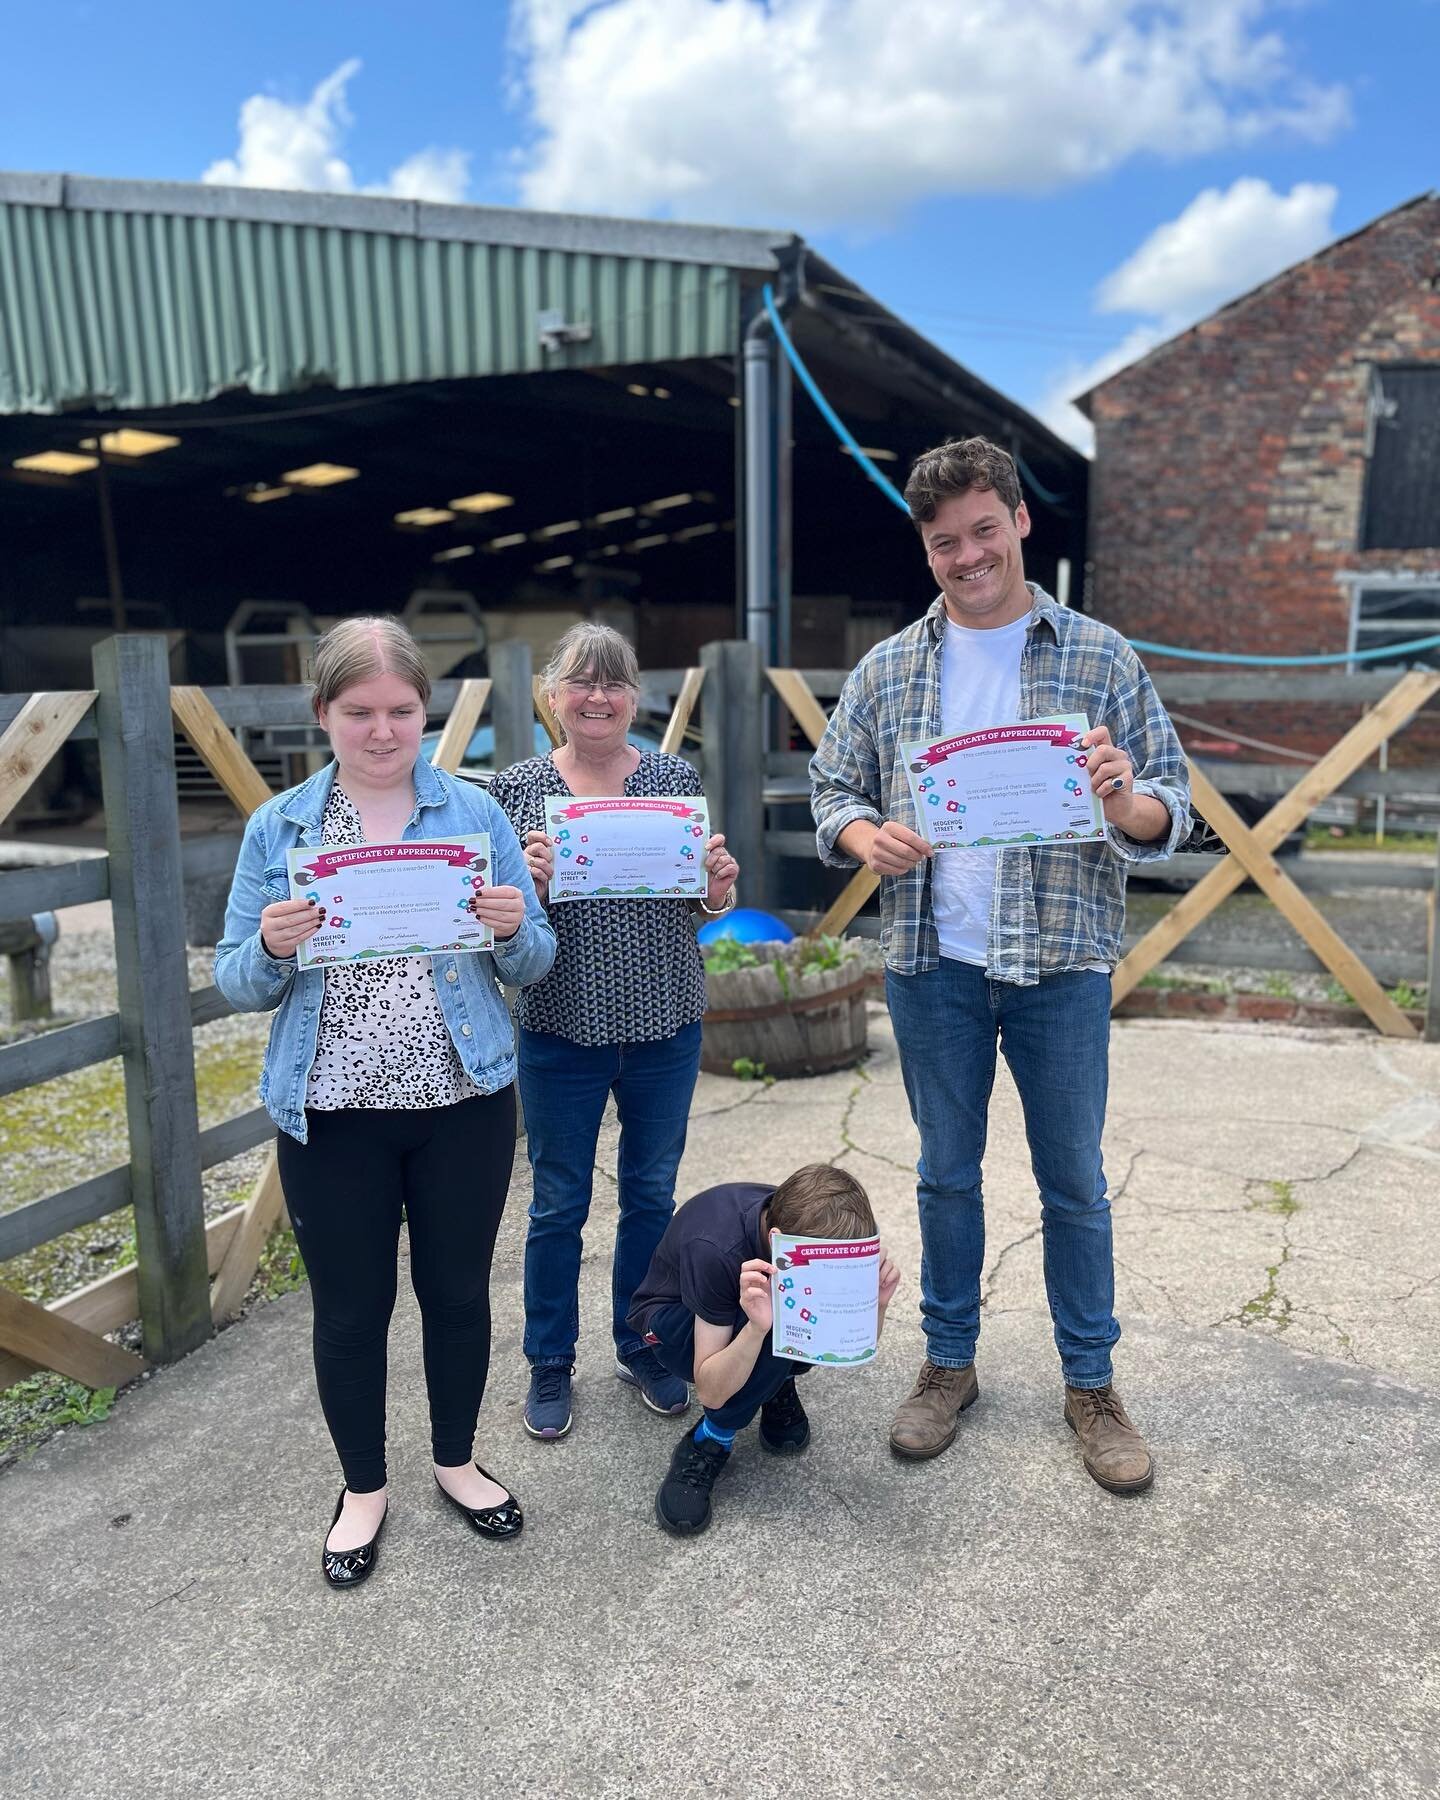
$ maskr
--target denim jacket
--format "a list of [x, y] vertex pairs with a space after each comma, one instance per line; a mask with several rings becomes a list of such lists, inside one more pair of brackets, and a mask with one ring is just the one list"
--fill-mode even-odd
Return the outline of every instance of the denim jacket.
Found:
[[[279, 1128], [303, 1143], [308, 1138], [305, 1105], [309, 1074], [314, 1061], [325, 979], [324, 969], [298, 970], [295, 958], [275, 959], [265, 950], [258, 926], [263, 907], [290, 896], [285, 854], [291, 848], [321, 845], [323, 816], [337, 770], [333, 762], [306, 781], [266, 802], [250, 818], [243, 838], [215, 963], [215, 982], [231, 1005], [241, 1011], [276, 1010], [260, 1082], [260, 1098]], [[487, 952], [434, 957], [435, 989], [450, 1035], [466, 1073], [484, 1093], [499, 1091], [515, 1078], [513, 1035], [509, 1013], [496, 981], [525, 986], [547, 974], [555, 954], [555, 937], [526, 870], [520, 846], [505, 814], [483, 789], [436, 770], [422, 758], [414, 766], [416, 805], [402, 837], [433, 838], [483, 831], [490, 833], [495, 884], [517, 887], [526, 899], [526, 916], [513, 937]]]

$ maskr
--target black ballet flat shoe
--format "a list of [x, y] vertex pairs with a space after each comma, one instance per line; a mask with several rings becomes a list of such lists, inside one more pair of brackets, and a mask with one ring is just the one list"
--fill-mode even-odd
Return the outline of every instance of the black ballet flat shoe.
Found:
[[[376, 1565], [378, 1541], [388, 1515], [388, 1502], [373, 1538], [367, 1543], [353, 1550], [341, 1552], [322, 1548], [322, 1571], [328, 1583], [335, 1588], [353, 1588], [369, 1577]], [[342, 1487], [332, 1519], [331, 1530], [341, 1514], [347, 1489]]]
[[[437, 1488], [443, 1498], [464, 1516], [478, 1533], [489, 1538], [501, 1540], [517, 1537], [523, 1527], [524, 1519], [520, 1505], [513, 1495], [508, 1494], [504, 1501], [494, 1507], [470, 1508], [459, 1501], [444, 1488], [436, 1475], [435, 1480]], [[496, 1480], [476, 1462], [475, 1467], [491, 1481]]]

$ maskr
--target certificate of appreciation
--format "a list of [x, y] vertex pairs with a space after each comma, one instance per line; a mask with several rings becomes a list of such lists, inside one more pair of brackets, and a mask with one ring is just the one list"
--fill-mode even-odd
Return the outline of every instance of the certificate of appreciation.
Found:
[[932, 743], [909, 741], [899, 744], [922, 833], [935, 848], [1049, 844], [1105, 838], [1104, 814], [1087, 775], [1087, 754], [1079, 741], [1090, 728], [1086, 716], [1079, 714], [1032, 721], [1002, 723]]
[[297, 848], [286, 852], [292, 898], [306, 900], [321, 911], [322, 927], [299, 945], [296, 957], [300, 968], [401, 956], [490, 950], [494, 932], [474, 918], [469, 903], [488, 883], [492, 850], [487, 832], [442, 840], [416, 840], [326, 848]]
[[706, 892], [705, 847], [709, 834], [708, 808], [704, 797], [646, 798], [617, 797], [552, 797], [546, 801], [546, 827], [555, 856], [549, 892], [550, 903], [597, 897], [632, 899], [701, 897]]
[[879, 1284], [881, 1253], [878, 1237], [853, 1241], [792, 1237], [774, 1231], [770, 1234], [773, 1316], [771, 1349], [774, 1355], [815, 1364], [855, 1364], [873, 1359], [877, 1352]]

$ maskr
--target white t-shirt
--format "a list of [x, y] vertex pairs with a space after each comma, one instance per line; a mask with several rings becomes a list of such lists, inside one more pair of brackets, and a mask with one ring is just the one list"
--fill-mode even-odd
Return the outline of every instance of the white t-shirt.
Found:
[[[947, 737], [1013, 720], [1019, 717], [1021, 657], [1030, 620], [1028, 613], [1007, 625], [989, 629], [964, 628], [947, 619], [942, 657], [942, 733]], [[951, 849], [942, 850], [932, 860], [932, 902], [941, 956], [981, 966], [986, 964], [997, 849]]]

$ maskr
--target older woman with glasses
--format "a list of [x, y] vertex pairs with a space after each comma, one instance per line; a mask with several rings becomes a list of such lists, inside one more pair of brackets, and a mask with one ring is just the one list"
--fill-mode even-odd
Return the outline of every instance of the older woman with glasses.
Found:
[[[688, 1385], [668, 1371], [625, 1321], [631, 1298], [674, 1211], [674, 1189], [698, 1067], [706, 990], [694, 924], [733, 905], [738, 866], [717, 833], [706, 844], [707, 891], [699, 901], [586, 898], [564, 903], [549, 912], [558, 947], [553, 969], [518, 998], [519, 1080], [534, 1187], [525, 1255], [525, 1354], [532, 1370], [523, 1421], [532, 1437], [553, 1441], [572, 1427], [571, 1388], [579, 1326], [578, 1280], [600, 1125], [612, 1092], [619, 1116], [618, 1221], [612, 1273], [612, 1321], [617, 1373], [657, 1414], [682, 1414], [689, 1405]], [[664, 797], [702, 794], [699, 773], [679, 756], [634, 748], [628, 740], [640, 697], [635, 651], [619, 633], [603, 625], [582, 622], [562, 637], [541, 679], [565, 741], [548, 755], [527, 759], [498, 774], [490, 789], [520, 836], [537, 895], [548, 907], [554, 855], [545, 826], [545, 802], [554, 797]]]

